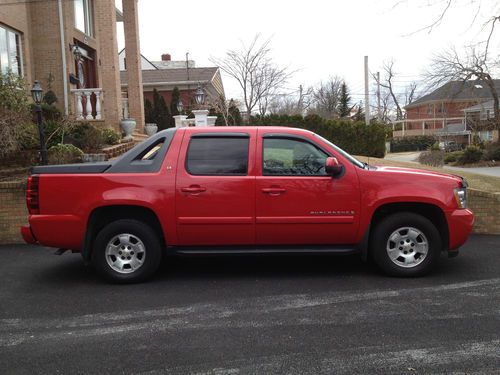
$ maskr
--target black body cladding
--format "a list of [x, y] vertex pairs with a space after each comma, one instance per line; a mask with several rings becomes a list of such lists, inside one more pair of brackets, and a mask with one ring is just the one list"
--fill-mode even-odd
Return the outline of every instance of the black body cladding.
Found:
[[[116, 160], [111, 162], [72, 164], [62, 165], [36, 166], [31, 169], [31, 174], [87, 174], [110, 173], [149, 173], [158, 172], [164, 159], [175, 133], [177, 129], [173, 128], [158, 132], [142, 143], [136, 146], [124, 154]], [[141, 159], [145, 155], [157, 145], [161, 145], [152, 158], [145, 160]]]

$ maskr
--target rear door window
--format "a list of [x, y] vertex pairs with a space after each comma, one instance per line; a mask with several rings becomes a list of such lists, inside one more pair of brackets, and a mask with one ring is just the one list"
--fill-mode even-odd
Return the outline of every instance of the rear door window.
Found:
[[212, 137], [192, 137], [188, 148], [186, 160], [186, 171], [192, 175], [219, 175], [223, 176], [234, 175], [247, 175], [248, 171], [249, 136], [230, 137], [226, 136], [214, 136]]

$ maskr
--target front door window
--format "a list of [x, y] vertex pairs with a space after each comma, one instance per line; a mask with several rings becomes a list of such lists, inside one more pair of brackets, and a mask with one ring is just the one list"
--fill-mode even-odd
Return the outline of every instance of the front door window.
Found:
[[291, 139], [265, 138], [263, 150], [263, 175], [270, 176], [325, 176], [325, 161], [328, 155], [323, 151], [306, 141]]

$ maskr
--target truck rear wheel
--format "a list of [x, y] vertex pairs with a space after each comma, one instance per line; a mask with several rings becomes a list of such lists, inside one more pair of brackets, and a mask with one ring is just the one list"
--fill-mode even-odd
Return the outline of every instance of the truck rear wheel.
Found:
[[160, 265], [161, 257], [161, 246], [157, 235], [153, 229], [145, 223], [136, 220], [126, 219], [115, 221], [105, 226], [98, 234], [95, 240], [92, 256], [92, 263], [98, 272], [107, 279], [113, 282], [122, 283], [130, 283], [142, 281], [153, 275]]
[[436, 264], [439, 258], [442, 245], [440, 234], [434, 224], [426, 218], [420, 215], [409, 212], [402, 212], [388, 216], [375, 226], [370, 249], [376, 264], [389, 275], [407, 277], [424, 275], [430, 271]]

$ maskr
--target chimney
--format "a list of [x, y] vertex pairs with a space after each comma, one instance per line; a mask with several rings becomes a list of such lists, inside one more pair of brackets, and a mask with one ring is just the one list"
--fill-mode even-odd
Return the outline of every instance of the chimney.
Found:
[[162, 54], [161, 56], [161, 60], [164, 61], [171, 61], [171, 55], [169, 54]]

